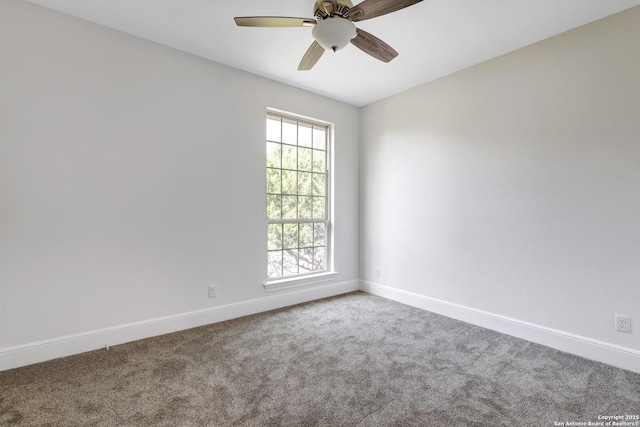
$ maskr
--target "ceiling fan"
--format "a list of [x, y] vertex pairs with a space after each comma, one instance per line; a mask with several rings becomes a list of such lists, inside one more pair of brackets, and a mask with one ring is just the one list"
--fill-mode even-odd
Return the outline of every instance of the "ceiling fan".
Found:
[[349, 42], [368, 54], [384, 62], [389, 62], [399, 54], [391, 46], [369, 33], [356, 27], [354, 23], [380, 16], [397, 11], [422, 1], [423, 0], [365, 0], [353, 7], [351, 0], [316, 0], [314, 7], [314, 18], [280, 17], [273, 16], [241, 17], [233, 18], [238, 26], [257, 27], [313, 27], [312, 34], [314, 41], [303, 57], [297, 70], [311, 70], [326, 50], [336, 51], [346, 46]]

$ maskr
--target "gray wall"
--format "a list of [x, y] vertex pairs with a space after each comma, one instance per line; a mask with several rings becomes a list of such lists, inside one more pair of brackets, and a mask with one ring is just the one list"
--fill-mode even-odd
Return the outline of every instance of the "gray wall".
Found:
[[[266, 278], [265, 114], [268, 106], [335, 123], [335, 187], [336, 283], [358, 280], [358, 109], [83, 21], [18, 0], [2, 0], [0, 10], [0, 349], [218, 306], [265, 298], [264, 282]], [[207, 285], [218, 284], [218, 298], [207, 299]]]
[[361, 279], [376, 284], [628, 348], [640, 350], [640, 334], [614, 332], [614, 313], [623, 313], [640, 322], [640, 70], [640, 8], [636, 7], [363, 108], [361, 120]]

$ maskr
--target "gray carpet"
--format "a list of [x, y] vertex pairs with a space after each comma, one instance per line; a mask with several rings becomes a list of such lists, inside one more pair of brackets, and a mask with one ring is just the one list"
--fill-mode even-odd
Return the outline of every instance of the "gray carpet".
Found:
[[318, 426], [552, 426], [557, 423], [598, 421], [598, 415], [640, 415], [640, 375], [587, 360], [357, 291], [351, 294], [145, 340], [0, 373], [0, 425], [191, 426]]

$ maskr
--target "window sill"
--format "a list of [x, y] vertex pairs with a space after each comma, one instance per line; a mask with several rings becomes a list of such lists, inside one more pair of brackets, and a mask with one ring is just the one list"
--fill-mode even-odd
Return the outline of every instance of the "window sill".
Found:
[[331, 281], [337, 276], [337, 272], [325, 272], [321, 273], [315, 274], [269, 281], [264, 284], [265, 289], [267, 292], [271, 292], [295, 288], [302, 287], [311, 286]]

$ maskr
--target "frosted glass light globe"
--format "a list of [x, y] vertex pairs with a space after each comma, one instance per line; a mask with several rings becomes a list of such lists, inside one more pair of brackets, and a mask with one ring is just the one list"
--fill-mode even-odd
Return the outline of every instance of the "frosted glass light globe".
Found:
[[344, 18], [338, 17], [331, 17], [318, 22], [314, 27], [312, 31], [313, 38], [326, 50], [332, 49], [334, 52], [343, 48], [356, 36], [356, 27], [352, 22]]

